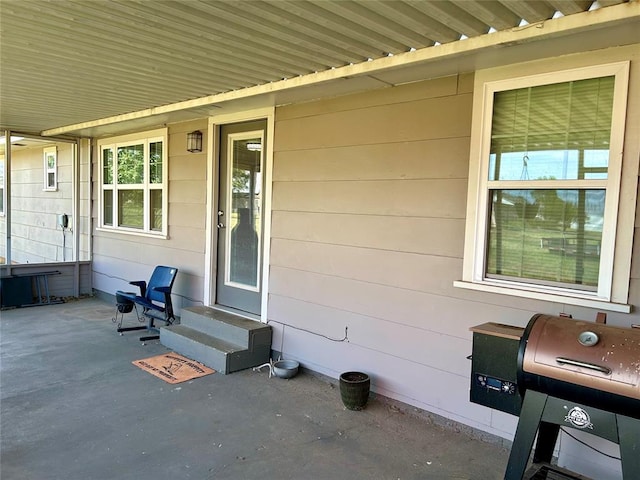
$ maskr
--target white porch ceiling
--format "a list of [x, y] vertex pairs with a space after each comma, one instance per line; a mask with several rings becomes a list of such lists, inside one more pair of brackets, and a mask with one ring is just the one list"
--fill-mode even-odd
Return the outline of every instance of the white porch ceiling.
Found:
[[[508, 62], [544, 57], [544, 40], [554, 40], [553, 54], [639, 42], [638, 1], [614, 0], [554, 0], [192, 0], [153, 1], [141, 0], [0, 0], [0, 126], [14, 131], [98, 135], [124, 128], [118, 121], [127, 120], [126, 128], [136, 128], [255, 106], [273, 105], [376, 88]], [[531, 45], [534, 34], [522, 33], [526, 24], [551, 25], [556, 23], [572, 27], [540, 38], [534, 49]], [[635, 22], [624, 21], [623, 7]], [[580, 14], [582, 21], [572, 24], [569, 19]], [[610, 20], [603, 13], [617, 8]], [[513, 36], [497, 39], [506, 31]]]

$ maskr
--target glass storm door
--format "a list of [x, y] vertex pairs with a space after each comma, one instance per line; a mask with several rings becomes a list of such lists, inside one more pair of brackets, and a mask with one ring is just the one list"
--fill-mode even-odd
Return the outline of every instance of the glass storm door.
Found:
[[217, 219], [218, 241], [216, 302], [221, 305], [259, 315], [261, 306], [263, 199], [263, 172], [266, 132], [266, 121], [262, 120], [221, 126], [220, 136], [220, 151], [219, 192]]

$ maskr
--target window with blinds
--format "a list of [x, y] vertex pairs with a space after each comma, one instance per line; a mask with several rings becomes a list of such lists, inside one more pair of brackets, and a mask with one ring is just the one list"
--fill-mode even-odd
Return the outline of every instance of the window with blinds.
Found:
[[476, 71], [463, 271], [463, 280], [454, 282], [456, 287], [568, 304], [627, 311], [629, 265], [635, 208], [620, 201], [630, 61], [622, 61], [615, 63], [590, 65], [561, 71], [547, 70], [538, 74], [534, 73], [538, 65], [523, 66], [526, 76], [516, 67]]
[[498, 92], [494, 94], [488, 179], [490, 223], [488, 234], [486, 273], [487, 277], [525, 279], [529, 281], [595, 291], [598, 285], [601, 246], [605, 205], [613, 104], [614, 76], [609, 76]]

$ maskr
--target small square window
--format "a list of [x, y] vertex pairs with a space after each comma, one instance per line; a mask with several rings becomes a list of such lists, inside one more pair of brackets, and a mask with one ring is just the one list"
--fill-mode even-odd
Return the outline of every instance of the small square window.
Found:
[[48, 147], [43, 150], [44, 158], [44, 190], [57, 190], [57, 151], [56, 147]]

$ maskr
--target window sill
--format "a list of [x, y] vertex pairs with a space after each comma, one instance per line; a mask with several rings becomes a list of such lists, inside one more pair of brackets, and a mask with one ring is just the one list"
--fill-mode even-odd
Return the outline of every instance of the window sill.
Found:
[[615, 303], [600, 299], [554, 294], [521, 289], [512, 288], [484, 283], [475, 283], [464, 281], [454, 281], [454, 287], [485, 292], [519, 297], [565, 304], [610, 311], [622, 313], [631, 313], [632, 306], [628, 304], [623, 304]]
[[169, 238], [168, 235], [161, 232], [152, 232], [135, 230], [131, 230], [119, 228], [96, 227], [96, 231], [103, 232], [128, 235], [166, 240]]

